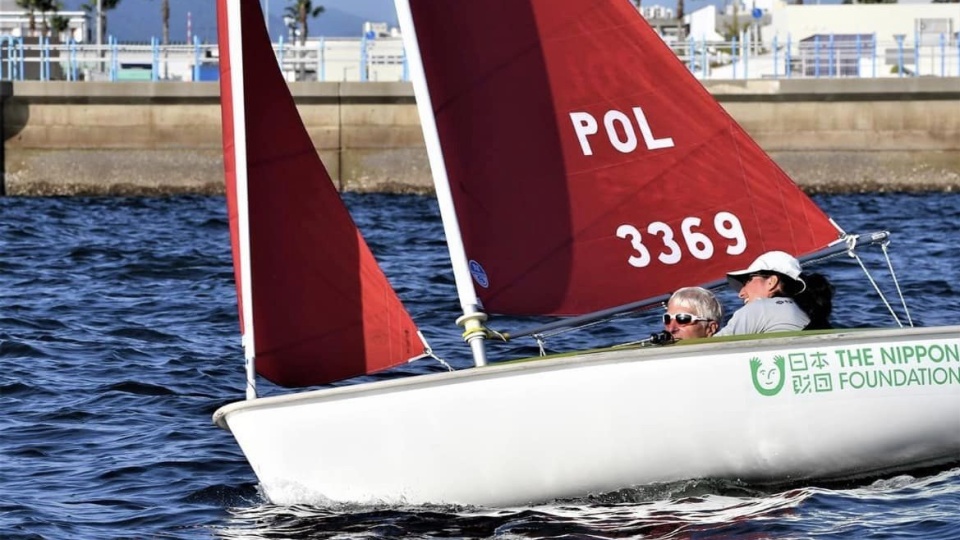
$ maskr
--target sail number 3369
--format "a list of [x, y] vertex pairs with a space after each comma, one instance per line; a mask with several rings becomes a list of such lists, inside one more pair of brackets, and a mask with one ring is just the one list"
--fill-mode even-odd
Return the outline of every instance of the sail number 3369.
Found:
[[[679, 239], [675, 231], [664, 222], [652, 222], [647, 226], [646, 233], [654, 238], [645, 238], [638, 228], [629, 224], [620, 225], [616, 232], [618, 237], [629, 241], [634, 252], [628, 259], [629, 265], [640, 268], [648, 266], [652, 260], [650, 249], [661, 248], [657, 258], [661, 263], [670, 265], [680, 263], [684, 250], [680, 242], [686, 247], [686, 251], [695, 258], [703, 260], [710, 259], [715, 251], [715, 245], [711, 238], [702, 232], [702, 220], [697, 217], [685, 217], [680, 224]], [[738, 255], [744, 252], [747, 246], [747, 241], [739, 219], [734, 214], [727, 212], [719, 212], [713, 218], [713, 229], [721, 237], [731, 242], [721, 247], [729, 255]]]

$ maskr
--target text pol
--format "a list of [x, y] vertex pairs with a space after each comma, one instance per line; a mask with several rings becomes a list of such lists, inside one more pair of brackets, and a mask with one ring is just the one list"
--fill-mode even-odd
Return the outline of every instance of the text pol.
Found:
[[[633, 121], [626, 113], [616, 110], [611, 110], [606, 112], [603, 117], [603, 126], [610, 143], [615, 149], [622, 153], [630, 153], [638, 147], [638, 139], [633, 119], [635, 121], [647, 149], [654, 150], [673, 147], [674, 143], [672, 138], [655, 138], [641, 107], [632, 107]], [[570, 117], [584, 155], [589, 156], [593, 154], [589, 138], [599, 132], [598, 120], [588, 112], [570, 112]]]

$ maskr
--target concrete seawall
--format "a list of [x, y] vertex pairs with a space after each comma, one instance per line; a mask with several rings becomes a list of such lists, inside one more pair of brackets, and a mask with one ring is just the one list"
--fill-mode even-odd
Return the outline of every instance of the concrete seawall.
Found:
[[[2, 185], [7, 195], [139, 195], [223, 192], [219, 92], [217, 83], [110, 83], [16, 82], [0, 84], [3, 116]], [[960, 190], [960, 78], [906, 78], [902, 79], [836, 79], [764, 81], [711, 81], [706, 86], [725, 108], [806, 191], [815, 192]], [[290, 85], [307, 129], [338, 188], [347, 191], [430, 192], [432, 185], [412, 89], [407, 83], [294, 83]]]

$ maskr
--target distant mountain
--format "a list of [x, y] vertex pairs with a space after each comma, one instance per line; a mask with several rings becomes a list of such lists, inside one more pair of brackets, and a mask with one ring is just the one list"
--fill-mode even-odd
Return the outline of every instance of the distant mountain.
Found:
[[[314, 0], [314, 6], [323, 5], [326, 11], [318, 17], [310, 20], [308, 25], [311, 37], [323, 36], [336, 37], [357, 37], [361, 35], [364, 21], [386, 22], [391, 26], [397, 26], [397, 19], [392, 0]], [[147, 42], [153, 37], [162, 38], [161, 0], [121, 0], [116, 9], [107, 11], [107, 34], [115, 37], [121, 42]], [[185, 42], [187, 35], [188, 12], [192, 35], [198, 36], [201, 42], [212, 43], [217, 42], [215, 4], [213, 0], [170, 0], [170, 39], [174, 42]], [[261, 5], [269, 19], [270, 32], [274, 40], [287, 35], [283, 19], [287, 7], [293, 5], [292, 0], [261, 0]], [[65, 0], [63, 9], [73, 11], [80, 10], [84, 0]]]

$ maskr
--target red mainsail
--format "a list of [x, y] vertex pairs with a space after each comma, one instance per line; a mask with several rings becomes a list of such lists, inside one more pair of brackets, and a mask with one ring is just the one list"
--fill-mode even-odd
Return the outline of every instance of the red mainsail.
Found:
[[587, 313], [668, 293], [679, 287], [718, 280], [728, 270], [746, 267], [759, 253], [777, 249], [804, 256], [838, 239], [838, 229], [721, 107], [626, 0], [408, 0], [467, 259], [485, 310], [496, 313], [573, 315]]
[[[298, 387], [321, 384], [363, 374], [399, 364], [425, 352], [416, 327], [372, 255], [336, 191], [301, 120], [266, 33], [258, 1], [240, 1], [240, 21], [228, 21], [227, 0], [217, 0], [223, 137], [227, 197], [235, 274], [244, 336], [253, 335], [257, 373], [280, 385]], [[243, 99], [232, 89], [230, 45], [230, 32], [239, 32], [242, 45]], [[250, 253], [241, 253], [241, 213], [248, 222]], [[238, 187], [238, 160], [246, 160], [245, 199]], [[252, 302], [252, 320], [243, 321], [243, 303]], [[236, 108], [241, 108], [245, 130], [235, 125]], [[245, 140], [246, 155], [238, 155], [235, 140]], [[251, 295], [244, 298], [241, 282], [249, 278]], [[243, 258], [249, 258], [250, 276], [243, 276]]]

